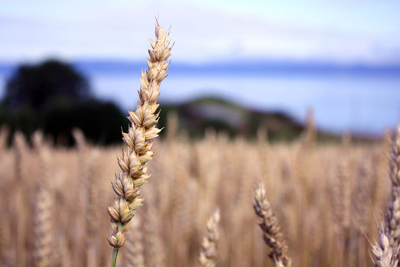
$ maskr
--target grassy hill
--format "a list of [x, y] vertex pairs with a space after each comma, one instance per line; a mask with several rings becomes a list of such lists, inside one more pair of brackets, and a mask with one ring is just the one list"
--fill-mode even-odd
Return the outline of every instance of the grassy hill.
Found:
[[179, 119], [180, 128], [186, 130], [191, 137], [201, 137], [206, 129], [212, 128], [218, 131], [228, 132], [231, 137], [239, 135], [251, 138], [255, 137], [258, 128], [261, 126], [267, 127], [269, 136], [271, 140], [283, 139], [288, 140], [298, 137], [305, 127], [285, 114], [280, 112], [265, 113], [244, 108], [222, 99], [208, 97], [193, 100], [185, 103], [173, 105], [173, 104], [162, 103], [160, 125], [165, 127], [167, 119], [169, 113], [173, 112], [177, 114]]
[[[179, 104], [161, 103], [161, 114], [159, 124], [160, 127], [165, 127], [170, 114], [175, 112], [179, 121], [179, 129], [187, 132], [191, 138], [197, 138], [202, 137], [207, 129], [214, 129], [219, 132], [227, 132], [232, 138], [239, 135], [251, 139], [256, 138], [257, 130], [261, 127], [266, 127], [270, 141], [289, 141], [299, 137], [306, 127], [302, 122], [297, 121], [288, 115], [282, 112], [262, 112], [245, 108], [220, 98], [209, 97], [205, 97]], [[316, 136], [318, 141], [323, 142], [340, 142], [341, 136], [321, 131], [316, 128]], [[381, 139], [376, 136], [372, 136], [352, 135], [351, 138], [355, 142], [369, 143]]]

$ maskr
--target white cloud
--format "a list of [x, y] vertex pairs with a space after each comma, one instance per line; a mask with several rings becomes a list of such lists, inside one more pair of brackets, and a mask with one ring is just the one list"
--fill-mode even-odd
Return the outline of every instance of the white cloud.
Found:
[[[270, 11], [263, 16], [261, 10], [255, 13], [243, 12], [243, 14], [205, 6], [175, 2], [163, 2], [159, 1], [141, 2], [119, 0], [115, 1], [71, 1], [67, 2], [49, 1], [32, 1], [10, 0], [0, 17], [0, 34], [2, 38], [0, 49], [3, 53], [3, 60], [39, 59], [51, 55], [57, 55], [68, 58], [91, 57], [114, 57], [134, 59], [142, 59], [150, 45], [146, 41], [149, 37], [153, 38], [154, 16], [159, 15], [161, 24], [165, 27], [172, 25], [171, 38], [177, 43], [174, 52], [174, 60], [194, 61], [231, 60], [238, 58], [282, 58], [334, 60], [341, 62], [375, 62], [400, 61], [398, 57], [387, 56], [393, 54], [399, 55], [400, 39], [394, 35], [362, 30], [362, 25], [343, 26], [343, 21], [337, 21], [337, 27], [332, 27], [332, 14], [327, 20], [331, 21], [324, 26], [310, 24], [311, 18], [303, 23], [294, 23], [290, 17], [284, 20], [284, 14], [282, 10], [279, 18], [268, 15]], [[315, 17], [316, 22], [321, 20], [321, 14], [308, 14]], [[348, 12], [337, 19], [348, 18]], [[293, 14], [294, 10], [288, 10], [287, 15]], [[384, 52], [376, 53], [377, 47]], [[355, 23], [359, 23], [358, 19], [355, 14]], [[331, 12], [340, 12], [334, 8]], [[389, 32], [397, 31], [393, 27]]]

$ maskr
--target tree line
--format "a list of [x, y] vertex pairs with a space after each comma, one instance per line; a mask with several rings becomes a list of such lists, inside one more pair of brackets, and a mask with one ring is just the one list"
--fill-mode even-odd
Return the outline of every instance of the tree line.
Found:
[[127, 127], [128, 121], [116, 105], [109, 101], [102, 101], [94, 97], [88, 79], [70, 64], [56, 60], [48, 60], [36, 65], [22, 64], [16, 68], [6, 83], [4, 96], [0, 106], [0, 124], [9, 126], [11, 132], [22, 131], [28, 139], [33, 132], [39, 129], [52, 139], [54, 143], [65, 145], [73, 145], [72, 128], [80, 128], [91, 142], [107, 145], [121, 141], [121, 126]]

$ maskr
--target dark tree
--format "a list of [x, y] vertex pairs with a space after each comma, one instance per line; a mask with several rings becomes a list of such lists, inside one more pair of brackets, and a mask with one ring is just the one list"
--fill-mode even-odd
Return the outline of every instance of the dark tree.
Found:
[[56, 144], [72, 145], [74, 141], [71, 133], [74, 128], [79, 128], [84, 132], [87, 139], [94, 143], [105, 145], [121, 142], [121, 126], [125, 127], [129, 124], [129, 120], [123, 115], [116, 105], [111, 102], [105, 102], [92, 99], [92, 100], [71, 105], [60, 103], [55, 103], [43, 112], [40, 120], [43, 124], [41, 128], [43, 128], [44, 132], [53, 136]]
[[54, 60], [49, 60], [39, 65], [21, 65], [7, 82], [4, 103], [9, 110], [18, 111], [23, 107], [30, 107], [37, 111], [40, 111], [55, 100], [60, 100], [75, 103], [88, 98], [90, 93], [89, 84], [86, 78], [78, 72], [69, 64]]
[[19, 130], [29, 137], [35, 130], [40, 129], [47, 135], [52, 137], [57, 144], [72, 145], [73, 141], [71, 134], [72, 129], [80, 128], [91, 142], [104, 145], [121, 142], [121, 125], [128, 125], [129, 122], [114, 103], [100, 101], [90, 96], [89, 83], [87, 79], [70, 65], [56, 60], [50, 60], [38, 65], [22, 65], [18, 67], [7, 83], [5, 96], [0, 106], [0, 124], [9, 124], [12, 132]]

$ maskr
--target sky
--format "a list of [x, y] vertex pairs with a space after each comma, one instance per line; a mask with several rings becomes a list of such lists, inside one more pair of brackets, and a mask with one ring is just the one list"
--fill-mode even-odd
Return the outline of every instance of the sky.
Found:
[[154, 38], [154, 16], [158, 17], [161, 25], [168, 29], [171, 25], [171, 39], [176, 42], [173, 53], [174, 60], [188, 62], [193, 64], [218, 61], [253, 60], [268, 60], [323, 61], [347, 64], [389, 65], [400, 64], [400, 1], [378, 1], [374, 0], [352, 1], [279, 1], [257, 0], [235, 1], [222, 0], [186, 1], [78, 0], [61, 1], [47, 0], [2, 0], [0, 6], [0, 62], [40, 61], [49, 57], [55, 57], [68, 60], [102, 58], [113, 59], [140, 60], [144, 58], [149, 47], [148, 38]]

